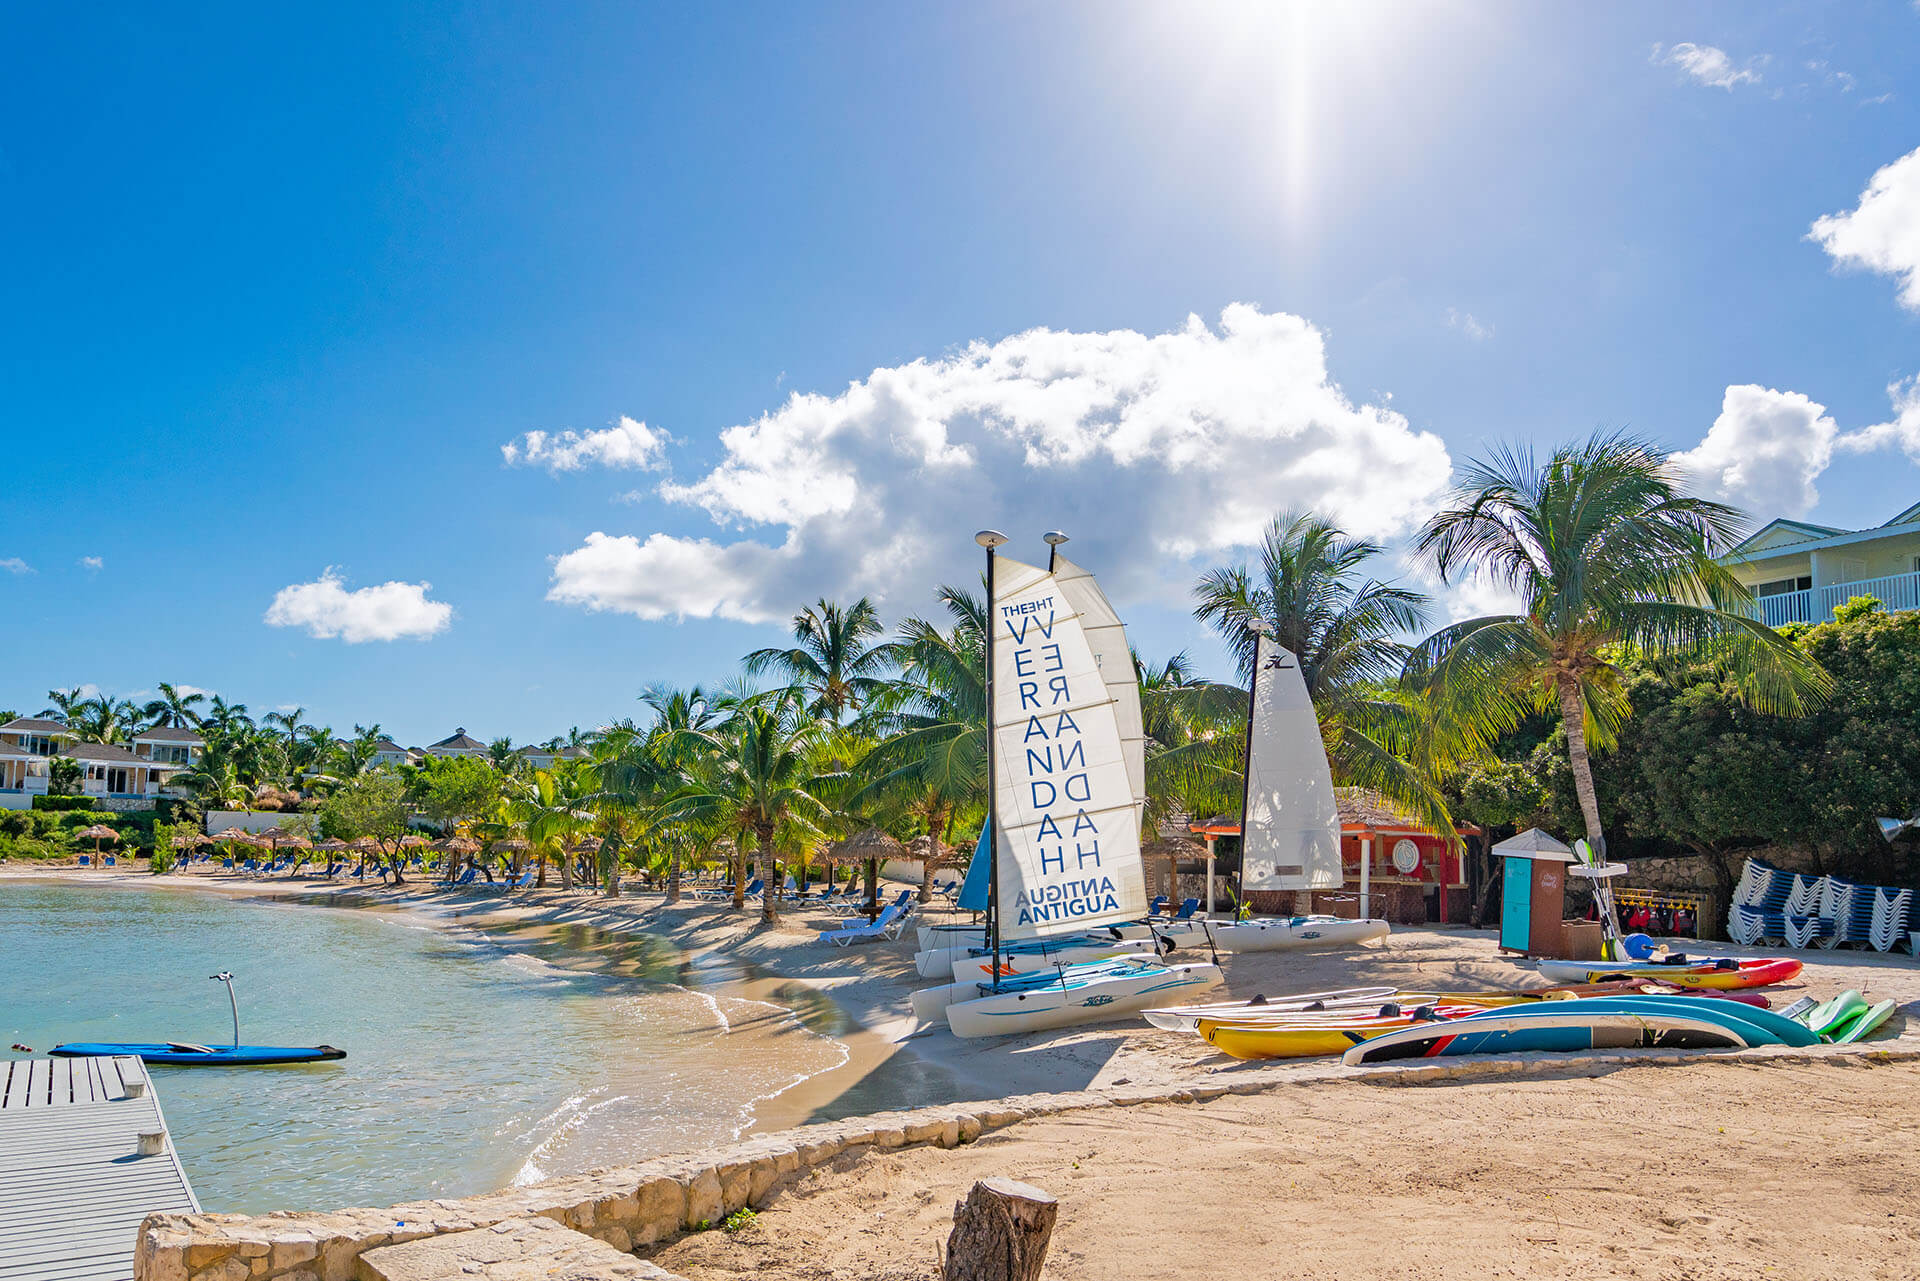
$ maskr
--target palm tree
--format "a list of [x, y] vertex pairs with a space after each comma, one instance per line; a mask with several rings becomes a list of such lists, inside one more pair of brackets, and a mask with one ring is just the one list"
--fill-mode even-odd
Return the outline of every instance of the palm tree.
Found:
[[305, 709], [301, 707], [296, 707], [283, 711], [266, 713], [261, 719], [263, 724], [269, 726], [279, 726], [284, 733], [289, 759], [291, 759], [298, 737], [301, 732]]
[[[775, 834], [785, 824], [801, 835], [818, 836], [817, 822], [827, 816], [827, 808], [810, 790], [816, 781], [809, 768], [809, 754], [822, 732], [822, 726], [793, 698], [758, 700], [740, 706], [718, 731], [679, 730], [677, 748], [694, 750], [700, 756], [685, 789], [669, 804], [663, 818], [719, 819], [733, 830], [753, 833], [761, 856], [763, 883], [762, 920], [769, 923], [777, 920], [781, 881]], [[736, 882], [735, 908], [745, 905]]]
[[222, 731], [253, 727], [253, 721], [245, 704], [227, 702], [216, 693], [211, 699], [208, 713], [203, 719], [203, 725]]
[[924, 822], [931, 842], [924, 865], [920, 901], [930, 899], [933, 874], [941, 858], [941, 839], [959, 809], [983, 800], [987, 794], [986, 757], [988, 726], [985, 679], [985, 602], [962, 589], [943, 586], [938, 595], [953, 625], [946, 631], [928, 620], [911, 618], [902, 623], [897, 639], [886, 647], [885, 661], [899, 669], [898, 679], [881, 687], [857, 726], [879, 740], [857, 769], [868, 785], [854, 797], [855, 803], [896, 799], [904, 801]]
[[1733, 542], [1744, 517], [1733, 508], [1682, 493], [1679, 474], [1658, 446], [1629, 434], [1603, 432], [1556, 451], [1542, 464], [1526, 446], [1502, 449], [1464, 469], [1450, 506], [1427, 521], [1416, 547], [1446, 583], [1480, 573], [1520, 597], [1524, 612], [1467, 619], [1438, 631], [1414, 650], [1407, 674], [1428, 693], [1438, 714], [1490, 751], [1493, 740], [1533, 712], [1558, 712], [1565, 728], [1569, 760], [1588, 838], [1605, 849], [1589, 753], [1610, 746], [1631, 709], [1618, 663], [1627, 656], [1707, 658], [1751, 706], [1764, 713], [1799, 714], [1823, 702], [1832, 682], [1822, 669], [1757, 618], [1753, 597], [1715, 557]]
[[67, 709], [67, 723], [71, 736], [82, 742], [113, 744], [127, 741], [136, 730], [140, 709], [129, 700], [102, 695], [71, 704]]
[[1311, 514], [1281, 513], [1263, 534], [1257, 568], [1237, 564], [1208, 571], [1195, 584], [1195, 618], [1212, 626], [1235, 657], [1241, 681], [1251, 681], [1257, 637], [1250, 624], [1265, 622], [1273, 640], [1298, 657], [1336, 783], [1370, 788], [1400, 804], [1436, 832], [1450, 835], [1454, 829], [1436, 780], [1434, 761], [1444, 754], [1432, 722], [1417, 703], [1396, 688], [1409, 652], [1398, 638], [1425, 625], [1427, 600], [1421, 593], [1365, 577], [1367, 564], [1384, 553], [1379, 543], [1349, 537], [1326, 519]]
[[1182, 651], [1155, 668], [1135, 653], [1134, 662], [1139, 682], [1146, 746], [1147, 826], [1151, 829], [1176, 806], [1201, 817], [1227, 808], [1238, 795], [1238, 778], [1245, 741], [1245, 691], [1197, 676], [1187, 655]]
[[794, 691], [813, 697], [806, 710], [814, 715], [839, 722], [850, 710], [857, 710], [882, 686], [881, 676], [888, 665], [888, 646], [870, 644], [884, 630], [871, 601], [864, 596], [846, 608], [822, 599], [793, 616], [792, 626], [796, 647], [760, 649], [747, 655], [743, 663], [748, 676], [773, 671]]
[[77, 705], [84, 701], [82, 686], [66, 689], [55, 689], [47, 691], [49, 706], [38, 713], [39, 717], [65, 723], [70, 719]]
[[173, 684], [162, 682], [158, 684], [158, 697], [146, 703], [142, 711], [152, 727], [186, 728], [199, 726], [200, 718], [193, 710], [194, 706], [205, 701], [206, 696], [199, 692], [182, 695]]

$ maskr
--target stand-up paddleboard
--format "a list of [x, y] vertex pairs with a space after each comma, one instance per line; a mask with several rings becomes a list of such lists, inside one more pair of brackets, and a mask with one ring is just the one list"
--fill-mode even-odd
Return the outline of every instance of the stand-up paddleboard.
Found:
[[239, 1043], [239, 1019], [232, 973], [224, 971], [208, 977], [224, 984], [229, 994], [234, 1043], [223, 1048], [182, 1041], [158, 1043], [69, 1043], [56, 1046], [48, 1053], [56, 1057], [137, 1056], [147, 1064], [176, 1066], [256, 1066], [310, 1063], [345, 1059], [345, 1051], [326, 1045], [299, 1047], [244, 1045]]
[[1298, 994], [1272, 998], [1257, 996], [1247, 1001], [1229, 1002], [1149, 1009], [1142, 1012], [1144, 1019], [1153, 1026], [1172, 1031], [1194, 1031], [1201, 1018], [1231, 1019], [1270, 1012], [1280, 1013], [1374, 1005], [1394, 997], [1398, 989], [1391, 987], [1367, 987]]
[[1572, 1052], [1607, 1048], [1746, 1048], [1748, 1043], [1739, 1032], [1717, 1023], [1681, 1014], [1501, 1011], [1452, 1021], [1441, 1025], [1415, 1026], [1388, 1032], [1354, 1046], [1343, 1053], [1342, 1063], [1356, 1066], [1409, 1058], [1528, 1052]]
[[1319, 1056], [1343, 1053], [1354, 1045], [1401, 1028], [1442, 1022], [1485, 1011], [1485, 1006], [1470, 1004], [1448, 1004], [1405, 1007], [1390, 1005], [1367, 1011], [1334, 1011], [1317, 1015], [1304, 1013], [1291, 1022], [1249, 1025], [1200, 1020], [1197, 1029], [1202, 1038], [1229, 1056], [1244, 1060], [1260, 1060]]
[[184, 1042], [171, 1043], [67, 1043], [55, 1047], [48, 1052], [55, 1057], [136, 1056], [148, 1064], [174, 1066], [255, 1066], [311, 1063], [344, 1059], [346, 1052], [331, 1046], [291, 1047], [248, 1045], [213, 1047]]
[[1827, 1001], [1819, 1003], [1796, 1020], [1824, 1039], [1831, 1039], [1848, 1024], [1858, 1018], [1869, 1006], [1859, 990], [1847, 990]]

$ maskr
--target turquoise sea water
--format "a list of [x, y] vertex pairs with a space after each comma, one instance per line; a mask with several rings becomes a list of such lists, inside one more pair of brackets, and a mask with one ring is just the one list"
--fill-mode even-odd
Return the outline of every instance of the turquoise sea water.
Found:
[[[690, 964], [678, 950], [655, 940], [615, 939], [588, 929], [487, 935], [410, 916], [184, 892], [0, 880], [0, 1044], [23, 1043], [42, 1053], [63, 1041], [232, 1040], [226, 991], [207, 976], [224, 969], [235, 973], [243, 1043], [340, 1046], [349, 1056], [337, 1064], [257, 1069], [152, 1068], [160, 1098], [194, 1189], [207, 1210], [320, 1209], [462, 1194], [726, 1140], [750, 1126], [757, 1105], [846, 1060], [843, 1043], [803, 1027], [787, 1008], [723, 993], [734, 972]], [[594, 972], [558, 967], [544, 958], [588, 956]]]

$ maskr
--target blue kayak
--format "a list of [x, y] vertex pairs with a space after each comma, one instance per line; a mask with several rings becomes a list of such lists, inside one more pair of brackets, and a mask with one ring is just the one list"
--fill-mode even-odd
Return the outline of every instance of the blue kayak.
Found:
[[69, 1043], [54, 1047], [49, 1053], [56, 1057], [137, 1056], [147, 1064], [178, 1066], [251, 1066], [306, 1063], [344, 1059], [345, 1051], [330, 1046], [290, 1047], [248, 1045], [212, 1047], [188, 1043]]

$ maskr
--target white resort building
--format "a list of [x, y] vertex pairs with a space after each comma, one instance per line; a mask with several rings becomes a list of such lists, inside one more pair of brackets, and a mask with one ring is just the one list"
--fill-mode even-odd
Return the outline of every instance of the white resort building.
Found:
[[465, 756], [485, 758], [490, 754], [487, 744], [468, 735], [463, 727], [458, 727], [452, 735], [422, 749], [423, 754], [429, 756]]
[[1773, 628], [1789, 623], [1818, 623], [1831, 621], [1834, 608], [1857, 596], [1874, 596], [1890, 611], [1920, 608], [1920, 504], [1913, 505], [1877, 528], [1847, 530], [1778, 518], [1737, 545], [1722, 561], [1758, 596], [1762, 621]]
[[73, 741], [65, 726], [55, 721], [36, 718], [18, 718], [0, 725], [0, 808], [31, 809], [33, 796], [50, 793], [52, 760], [57, 756], [72, 759], [81, 766], [80, 794], [96, 798], [104, 809], [148, 809], [159, 796], [167, 779], [187, 768], [186, 764], [139, 755], [123, 746]]
[[131, 744], [133, 753], [142, 758], [189, 768], [197, 765], [205, 744], [204, 736], [196, 728], [156, 726], [132, 736]]
[[529, 745], [517, 749], [517, 753], [528, 762], [531, 767], [538, 770], [548, 770], [558, 761], [568, 761], [586, 759], [590, 754], [585, 748], [577, 745], [564, 747], [556, 750], [541, 746]]

